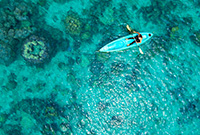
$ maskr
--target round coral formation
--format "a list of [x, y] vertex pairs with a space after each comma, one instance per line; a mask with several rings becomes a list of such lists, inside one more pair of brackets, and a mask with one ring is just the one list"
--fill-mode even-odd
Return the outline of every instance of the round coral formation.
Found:
[[69, 34], [74, 35], [80, 35], [81, 31], [81, 29], [82, 25], [81, 20], [77, 13], [75, 13], [71, 11], [69, 11], [67, 17], [66, 15], [65, 23], [66, 29]]
[[42, 63], [49, 58], [48, 50], [49, 44], [43, 39], [45, 38], [40, 38], [36, 36], [32, 36], [24, 42], [22, 49], [22, 55], [25, 60], [29, 62], [34, 64], [38, 64]]

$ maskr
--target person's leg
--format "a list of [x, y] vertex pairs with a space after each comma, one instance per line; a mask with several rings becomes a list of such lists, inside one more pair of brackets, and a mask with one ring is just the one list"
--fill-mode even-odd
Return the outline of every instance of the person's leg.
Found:
[[129, 37], [131, 38], [127, 38], [130, 39], [135, 39], [135, 37]]
[[129, 37], [131, 38], [126, 38], [126, 40], [133, 39], [135, 39], [135, 37]]
[[135, 43], [137, 41], [133, 41], [133, 42], [127, 45], [128, 46], [129, 46]]

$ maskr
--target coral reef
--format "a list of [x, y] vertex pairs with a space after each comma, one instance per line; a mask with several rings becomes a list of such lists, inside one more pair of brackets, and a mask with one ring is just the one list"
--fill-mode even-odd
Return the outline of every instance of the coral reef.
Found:
[[66, 4], [64, 3], [71, 1], [69, 0], [52, 0], [55, 2], [61, 4]]
[[106, 10], [102, 13], [103, 14], [99, 16], [99, 18], [100, 22], [101, 22], [105, 25], [112, 25], [115, 21], [114, 14], [114, 10], [112, 8], [114, 7], [110, 6], [105, 9]]
[[105, 111], [110, 105], [110, 103], [104, 102], [98, 102], [98, 106], [97, 104], [99, 110], [101, 111]]
[[178, 31], [180, 29], [178, 28], [180, 27], [176, 26], [171, 29], [172, 33], [174, 33]]
[[[172, 47], [170, 33], [174, 36], [181, 34], [184, 25], [177, 24], [181, 20], [190, 27], [193, 21], [191, 17], [181, 18], [170, 12], [175, 8], [177, 3], [172, 1], [168, 2], [155, 0], [149, 0], [147, 8], [147, 18], [144, 14], [144, 18], [152, 22], [148, 23], [147, 21], [131, 12], [131, 6], [138, 3], [136, 2], [130, 3], [129, 7], [125, 6], [126, 2], [115, 1], [105, 0], [89, 0], [89, 9], [90, 13], [81, 16], [77, 13], [69, 11], [63, 20], [67, 33], [62, 37], [63, 33], [59, 30], [50, 26], [44, 26], [45, 32], [41, 31], [43, 26], [41, 23], [33, 25], [33, 21], [31, 18], [33, 11], [27, 3], [22, 3], [17, 2], [9, 8], [5, 8], [1, 9], [0, 28], [0, 59], [4, 62], [12, 61], [13, 57], [13, 50], [22, 53], [22, 57], [28, 62], [34, 64], [38, 64], [45, 63], [52, 55], [52, 44], [54, 40], [63, 52], [59, 53], [52, 62], [43, 70], [33, 67], [24, 67], [24, 63], [17, 61], [10, 66], [1, 69], [2, 75], [0, 79], [0, 85], [9, 90], [14, 90], [18, 93], [0, 91], [3, 99], [0, 108], [7, 111], [0, 113], [0, 134], [16, 135], [23, 134], [47, 135], [98, 134], [148, 134], [177, 133], [172, 130], [190, 129], [190, 127], [183, 128], [181, 124], [188, 123], [192, 126], [199, 120], [200, 114], [200, 110], [198, 86], [192, 81], [188, 81], [188, 79], [198, 80], [199, 70], [198, 66], [199, 60], [198, 50], [194, 47], [190, 46], [186, 49], [186, 44], [174, 44], [177, 46]], [[107, 44], [113, 37], [120, 36], [128, 33], [118, 30], [128, 20], [133, 20], [135, 19], [140, 21], [141, 30], [157, 31], [150, 44], [147, 43], [144, 47], [146, 51], [144, 55], [140, 55], [133, 59], [133, 50], [128, 50], [122, 53], [96, 53], [92, 50], [98, 46], [102, 46], [104, 40]], [[66, 2], [64, 6], [70, 6], [67, 0], [36, 0], [35, 2], [41, 5], [52, 4], [56, 6]], [[200, 32], [198, 31], [190, 37], [196, 45], [200, 46]], [[21, 51], [13, 49], [13, 45], [20, 46]], [[12, 40], [17, 40], [20, 44], [12, 44]], [[158, 32], [164, 25], [164, 29], [159, 36]], [[191, 52], [195, 52], [190, 55], [194, 59], [187, 59]], [[169, 28], [167, 36], [165, 24]], [[192, 96], [190, 97], [185, 91], [189, 91]], [[27, 71], [36, 73], [35, 75], [27, 73]], [[16, 99], [23, 92], [22, 98]], [[48, 9], [42, 6], [45, 13]], [[34, 26], [37, 26], [37, 31], [34, 32]], [[34, 80], [37, 76], [42, 78]], [[5, 108], [4, 103], [9, 103]], [[47, 95], [52, 91], [51, 96]], [[93, 38], [92, 35], [98, 33]], [[193, 57], [196, 52], [197, 57]], [[175, 68], [180, 68], [180, 70], [175, 70]], [[7, 74], [9, 78], [4, 78]], [[181, 88], [176, 88], [179, 84]], [[196, 100], [192, 97], [196, 95]], [[170, 126], [174, 126], [171, 131]], [[8, 98], [9, 102], [5, 102]], [[138, 6], [142, 5], [140, 2]], [[185, 49], [185, 52], [181, 48]]]
[[4, 37], [6, 37], [0, 40], [9, 40], [14, 38], [18, 40], [21, 39], [28, 37], [31, 34], [35, 31], [35, 27], [34, 29], [33, 24], [31, 18], [37, 11], [34, 10], [38, 8], [33, 7], [36, 5], [29, 3], [30, 4], [23, 2], [16, 2], [12, 3], [12, 2], [7, 4], [10, 4], [6, 6], [0, 10], [0, 15], [3, 16], [0, 20], [1, 23], [0, 28], [0, 29], [3, 28], [4, 30]]
[[8, 124], [4, 126], [4, 131], [6, 134], [7, 135], [21, 135], [22, 134], [21, 129], [22, 128], [18, 125], [14, 125]]
[[150, 59], [156, 56], [161, 53], [163, 53], [163, 55], [170, 51], [171, 48], [172, 50], [172, 44], [167, 44], [167, 40], [169, 43], [168, 37], [161, 37], [163, 38], [159, 37], [154, 37], [151, 41], [151, 46], [147, 53], [146, 52], [144, 56], [146, 60], [147, 59]]
[[[138, 11], [141, 12], [142, 12], [143, 16], [147, 21], [151, 21], [156, 24], [171, 25], [178, 25], [180, 22], [179, 17], [176, 17], [176, 15], [172, 14], [173, 13], [169, 11], [174, 11], [177, 7], [177, 5], [181, 5], [182, 3], [179, 1], [173, 2], [171, 1], [167, 2], [163, 2], [156, 0], [154, 0], [150, 6], [145, 7], [145, 9], [146, 10], [141, 10], [144, 9], [144, 8], [140, 8], [142, 9]], [[166, 23], [163, 23], [164, 22]]]
[[89, 58], [84, 55], [83, 56], [82, 54], [81, 59], [80, 65], [83, 67], [87, 67], [90, 63], [89, 59], [87, 59]]
[[71, 126], [67, 123], [64, 123], [64, 122], [60, 124], [60, 128], [62, 133], [69, 133], [70, 127]]
[[[44, 35], [50, 34], [52, 39], [57, 40], [55, 41], [60, 42], [64, 40], [63, 37], [63, 32], [58, 29], [52, 27], [48, 25], [44, 25], [46, 26], [40, 26], [39, 25], [40, 29], [44, 29], [44, 32], [42, 33], [47, 33]], [[65, 45], [67, 45], [66, 43]], [[66, 39], [65, 40], [66, 42]]]
[[110, 56], [110, 54], [108, 53], [96, 53], [95, 56], [98, 61], [105, 62], [109, 60]]
[[115, 62], [113, 64], [112, 62], [111, 72], [115, 74], [119, 74], [124, 71], [127, 67], [126, 63], [125, 65], [124, 62], [118, 62], [120, 63]]
[[[31, 128], [31, 130], [35, 129], [42, 133], [43, 134], [70, 134], [73, 132], [77, 132], [76, 129], [85, 127], [88, 123], [86, 118], [85, 117], [86, 114], [80, 105], [74, 102], [70, 104], [64, 106], [60, 106], [56, 101], [55, 103], [55, 96], [50, 96], [49, 98], [45, 99], [36, 99], [38, 98], [30, 99], [25, 99], [21, 101], [14, 105], [13, 106], [9, 114], [5, 115], [4, 114], [0, 115], [0, 125], [4, 131], [5, 133], [9, 133], [14, 130], [18, 133], [21, 129], [22, 128]], [[8, 123], [4, 124], [6, 120], [8, 121], [12, 120], [12, 123], [14, 119], [16, 123], [20, 122], [21, 126], [19, 128], [17, 125]], [[36, 125], [36, 123], [40, 124]], [[35, 127], [37, 126], [37, 130]], [[10, 127], [13, 126], [13, 128]]]
[[135, 74], [132, 72], [131, 74], [127, 74], [125, 77], [126, 84], [125, 85], [125, 89], [129, 90], [133, 88], [134, 87], [134, 83], [136, 79], [136, 74]]
[[24, 43], [22, 47], [22, 55], [25, 60], [33, 64], [39, 64], [44, 63], [47, 59], [48, 61], [49, 55], [49, 45], [45, 40], [44, 38], [40, 37], [40, 38], [36, 36], [32, 36], [28, 38]]
[[179, 111], [180, 111], [182, 116], [178, 118], [177, 119], [179, 125], [183, 125], [184, 122], [184, 124], [188, 123], [192, 123], [194, 120], [195, 119], [199, 119], [200, 117], [200, 115], [199, 111], [200, 113], [199, 103], [199, 99], [192, 99], [191, 97], [191, 101], [184, 100], [186, 101], [185, 104], [186, 105], [182, 105], [184, 106], [180, 108]]
[[89, 40], [92, 36], [91, 32], [87, 31], [85, 31], [81, 33], [81, 38], [84, 42], [85, 41]]
[[7, 114], [1, 113], [0, 114], [0, 126], [1, 128], [6, 121], [7, 119]]
[[93, 75], [98, 77], [102, 72], [103, 74], [104, 68], [104, 64], [96, 60], [92, 62], [90, 66], [90, 70], [93, 74]]
[[5, 88], [8, 90], [12, 90], [16, 88], [17, 86], [17, 82], [15, 81], [10, 81], [6, 84]]
[[196, 31], [195, 33], [194, 31], [194, 34], [190, 36], [191, 41], [196, 45], [200, 47], [200, 31]]
[[61, 70], [64, 70], [67, 65], [67, 64], [64, 63], [64, 62], [60, 62], [59, 61], [58, 66]]
[[117, 115], [118, 116], [113, 116], [110, 122], [111, 126], [118, 127], [122, 125], [124, 120], [123, 119], [122, 117]]
[[80, 34], [82, 30], [82, 24], [83, 26], [82, 21], [81, 19], [77, 13], [72, 11], [68, 11], [66, 18], [65, 16], [64, 24], [68, 33], [71, 35], [80, 35]]
[[93, 5], [90, 10], [89, 14], [93, 15], [91, 16], [97, 16], [95, 17], [101, 16], [101, 15], [105, 10], [106, 12], [106, 8], [110, 6], [111, 2], [112, 1], [106, 0], [99, 1], [91, 0], [91, 2]]
[[[51, 101], [47, 100], [47, 101], [39, 99], [27, 99], [20, 101], [20, 102], [13, 106], [13, 110], [11, 110], [11, 114], [9, 114], [8, 119], [16, 119], [16, 117], [20, 117], [20, 122], [24, 129], [26, 127], [34, 128], [36, 122], [41, 123], [39, 124], [43, 127], [46, 127], [47, 123], [53, 124], [53, 121], [57, 119], [57, 117], [61, 115], [62, 112], [58, 105], [50, 100]], [[52, 131], [45, 128], [44, 129], [42, 132], [43, 133], [52, 133]], [[16, 111], [17, 109], [19, 113], [20, 111], [20, 114], [16, 115], [12, 115], [14, 112], [14, 114], [18, 113]], [[4, 127], [8, 126], [9, 125], [5, 124]], [[13, 131], [9, 129], [9, 133], [11, 131]], [[7, 130], [6, 132], [8, 132]], [[26, 123], [27, 122], [29, 123]]]
[[[80, 79], [76, 78], [75, 74], [76, 73], [71, 70], [67, 75], [67, 82], [70, 83], [71, 87], [76, 90], [76, 89], [80, 88], [81, 84]], [[75, 91], [74, 90], [74, 92], [75, 92]]]
[[[19, 2], [13, 1], [5, 1], [3, 0], [2, 3], [3, 3], [3, 7], [0, 10], [0, 17], [1, 15], [0, 22], [0, 38], [1, 50], [1, 54], [4, 53], [2, 56], [0, 56], [2, 60], [0, 61], [4, 61], [6, 65], [8, 65], [13, 62], [15, 54], [14, 50], [18, 50], [18, 45], [22, 40], [26, 38], [31, 34], [35, 32], [36, 28], [34, 26], [33, 28], [34, 22], [32, 18], [34, 16], [36, 18], [37, 9], [35, 6], [35, 4], [31, 3], [32, 2], [27, 3], [23, 1], [17, 1]], [[3, 45], [1, 44], [7, 44], [5, 45], [1, 46]]]
[[19, 2], [21, 3], [16, 3], [16, 6], [13, 13], [15, 17], [18, 21], [28, 20], [29, 19], [29, 15], [33, 14], [32, 13], [32, 8], [29, 7], [29, 5], [28, 7], [26, 3], [22, 2], [23, 3]]
[[109, 73], [107, 72], [103, 72], [105, 73], [101, 73], [98, 75], [94, 75], [93, 73], [93, 75], [89, 80], [89, 82], [90, 86], [95, 87], [102, 88], [106, 87], [104, 86], [108, 84], [106, 83], [109, 82], [111, 78]]
[[[117, 8], [113, 8], [113, 7], [109, 5], [112, 5], [111, 2], [112, 1], [104, 0], [101, 1], [91, 0], [92, 6], [90, 9], [85, 9], [82, 13], [87, 15], [87, 24], [89, 24], [91, 29], [90, 32], [91, 34], [96, 33], [97, 30], [103, 34], [108, 34], [108, 29], [112, 28], [114, 34], [113, 25], [116, 23], [114, 23], [118, 18], [114, 17], [119, 15], [115, 13], [118, 10], [114, 10]], [[109, 33], [112, 32], [111, 30]]]
[[11, 45], [9, 45], [4, 42], [0, 40], [0, 63], [7, 65], [8, 65], [12, 62], [13, 62], [15, 54], [12, 50], [10, 46]]
[[78, 56], [76, 58], [76, 63], [80, 65], [82, 67], [87, 67], [90, 63], [89, 57], [88, 56], [83, 54], [84, 55]]
[[47, 0], [38, 0], [37, 4], [41, 6], [45, 6], [47, 4]]

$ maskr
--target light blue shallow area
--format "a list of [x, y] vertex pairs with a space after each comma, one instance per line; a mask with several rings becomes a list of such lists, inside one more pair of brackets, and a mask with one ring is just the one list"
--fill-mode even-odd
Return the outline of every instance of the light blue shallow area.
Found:
[[[178, 0], [174, 1], [170, 0], [163, 1], [157, 0], [148, 0], [144, 1], [136, 0], [42, 0], [34, 0], [30, 1], [26, 0], [14, 1], [0, 0], [0, 122], [0, 135], [117, 135], [154, 135], [158, 134], [163, 135], [196, 135], [200, 134], [200, 31], [200, 2], [196, 0]], [[135, 31], [152, 33], [153, 37], [140, 46], [144, 54], [140, 54], [138, 48], [130, 46], [129, 49], [108, 53], [102, 53], [96, 52], [104, 46], [129, 34], [126, 28], [127, 23]], [[26, 43], [31, 41], [32, 35], [38, 44], [29, 48], [25, 47]], [[39, 61], [33, 60], [34, 56], [38, 54]], [[42, 42], [43, 47], [37, 47], [37, 45]], [[44, 45], [48, 49], [42, 50]], [[124, 45], [131, 42], [129, 39]], [[25, 49], [28, 53], [23, 53]]]

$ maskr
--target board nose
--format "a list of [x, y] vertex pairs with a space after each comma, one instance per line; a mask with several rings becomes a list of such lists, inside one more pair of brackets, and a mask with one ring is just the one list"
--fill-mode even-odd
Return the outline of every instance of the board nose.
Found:
[[149, 33], [148, 36], [151, 37], [152, 35], [153, 34]]

